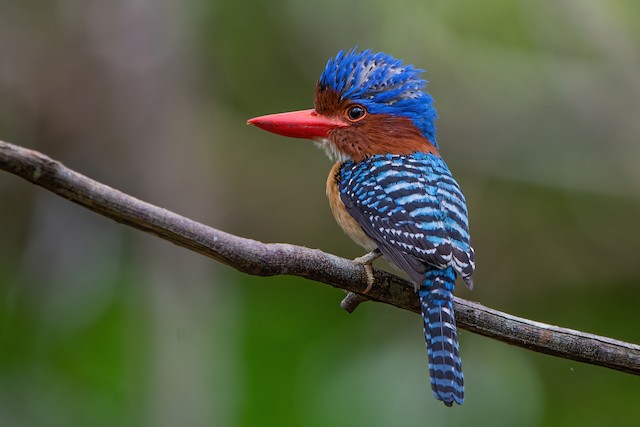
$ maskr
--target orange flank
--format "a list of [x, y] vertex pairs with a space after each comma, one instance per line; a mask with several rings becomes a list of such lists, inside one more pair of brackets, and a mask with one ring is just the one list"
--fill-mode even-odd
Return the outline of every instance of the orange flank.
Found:
[[361, 227], [352, 216], [348, 213], [344, 204], [341, 199], [338, 186], [340, 177], [340, 168], [343, 162], [337, 162], [331, 169], [327, 180], [326, 191], [332, 213], [336, 221], [348, 236], [354, 241], [368, 251], [372, 251], [377, 248], [377, 244], [365, 234]]

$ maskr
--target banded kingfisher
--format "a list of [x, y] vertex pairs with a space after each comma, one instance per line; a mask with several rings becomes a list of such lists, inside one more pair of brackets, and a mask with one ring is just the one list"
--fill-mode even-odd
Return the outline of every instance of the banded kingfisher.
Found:
[[354, 49], [341, 51], [327, 63], [316, 85], [313, 109], [262, 116], [251, 119], [247, 123], [280, 135], [314, 140], [335, 163], [328, 176], [326, 190], [332, 212], [337, 222], [354, 241], [371, 253], [359, 259], [368, 267], [369, 280], [373, 280], [371, 262], [380, 254], [405, 272], [413, 282], [420, 300], [431, 385], [435, 397], [447, 406], [464, 403], [464, 384], [453, 304], [454, 285], [458, 274], [471, 289], [475, 258], [469, 234], [467, 207], [463, 193], [440, 155], [437, 142], [435, 121], [437, 116], [432, 97], [425, 91], [426, 81], [420, 77], [423, 71], [381, 52], [376, 54], [370, 50], [358, 51]]

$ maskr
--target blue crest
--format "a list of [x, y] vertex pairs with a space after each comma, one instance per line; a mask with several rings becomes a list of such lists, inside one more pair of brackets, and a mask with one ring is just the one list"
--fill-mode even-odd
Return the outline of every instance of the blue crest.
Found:
[[319, 82], [322, 88], [330, 87], [340, 95], [341, 100], [347, 99], [362, 105], [372, 114], [383, 114], [408, 117], [437, 148], [435, 121], [437, 117], [437, 113], [433, 104], [433, 99], [424, 89], [427, 82], [419, 76], [424, 70], [414, 68], [412, 65], [407, 65], [389, 55], [382, 52], [374, 53], [370, 50], [357, 52], [355, 48], [346, 52], [340, 51], [334, 58], [330, 59], [320, 77]]

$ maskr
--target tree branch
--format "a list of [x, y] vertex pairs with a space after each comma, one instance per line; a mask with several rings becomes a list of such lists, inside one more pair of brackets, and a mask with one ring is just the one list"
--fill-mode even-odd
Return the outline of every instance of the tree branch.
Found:
[[[349, 260], [317, 250], [288, 244], [268, 244], [223, 232], [142, 201], [83, 176], [41, 153], [0, 141], [0, 169], [7, 171], [108, 218], [152, 234], [202, 254], [251, 275], [266, 276], [287, 274], [303, 277], [356, 293], [362, 293], [367, 285], [367, 278], [363, 267]], [[458, 326], [466, 330], [531, 350], [638, 375], [640, 375], [640, 346], [608, 338], [537, 322], [494, 310], [473, 302], [455, 298], [455, 309]], [[376, 284], [366, 298], [418, 313], [419, 305], [412, 284], [389, 273], [375, 269]]]

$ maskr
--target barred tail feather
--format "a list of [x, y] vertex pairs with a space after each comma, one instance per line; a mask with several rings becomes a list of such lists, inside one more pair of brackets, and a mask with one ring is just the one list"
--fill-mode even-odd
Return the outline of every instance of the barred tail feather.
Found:
[[464, 388], [463, 377], [457, 332], [453, 308], [453, 294], [455, 279], [455, 273], [452, 267], [442, 270], [427, 270], [424, 284], [420, 287], [419, 294], [424, 325], [424, 330], [428, 353], [430, 379], [433, 392], [436, 398], [444, 402], [446, 406], [451, 406], [455, 402], [462, 405], [464, 398]]

